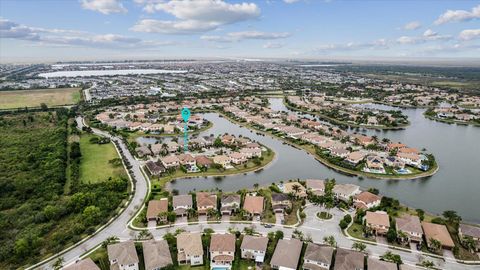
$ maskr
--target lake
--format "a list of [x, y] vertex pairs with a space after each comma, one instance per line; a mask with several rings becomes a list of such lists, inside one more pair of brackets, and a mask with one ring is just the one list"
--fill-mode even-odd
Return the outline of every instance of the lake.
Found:
[[[403, 130], [387, 131], [361, 130], [370, 135], [376, 135], [380, 138], [386, 137], [393, 141], [399, 141], [420, 149], [425, 148], [434, 154], [440, 167], [439, 171], [433, 176], [427, 178], [411, 180], [382, 180], [347, 176], [332, 170], [315, 160], [312, 156], [305, 152], [284, 144], [278, 140], [268, 136], [258, 135], [246, 128], [241, 127], [221, 117], [215, 113], [204, 114], [205, 118], [214, 123], [213, 127], [204, 133], [220, 134], [227, 133], [246, 136], [258, 141], [276, 152], [277, 158], [266, 168], [260, 172], [216, 178], [208, 178], [178, 179], [168, 186], [172, 189], [177, 189], [181, 193], [198, 190], [220, 189], [226, 191], [233, 191], [244, 188], [252, 188], [255, 183], [265, 186], [282, 180], [315, 178], [320, 179], [335, 178], [338, 183], [351, 183], [359, 185], [364, 188], [374, 187], [380, 190], [382, 194], [399, 199], [403, 203], [412, 208], [421, 208], [430, 212], [440, 214], [446, 210], [455, 210], [466, 220], [480, 224], [480, 174], [477, 170], [480, 166], [480, 127], [450, 125], [429, 120], [423, 117], [423, 109], [402, 109], [403, 114], [408, 115], [411, 125]], [[287, 111], [280, 98], [270, 98], [271, 109]], [[385, 109], [398, 109], [393, 107], [375, 105], [362, 105]]]
[[68, 71], [58, 71], [54, 72], [42, 73], [38, 74], [39, 77], [49, 78], [64, 77], [74, 77], [97, 76], [102, 76], [125, 75], [151, 74], [179, 73], [186, 73], [186, 70], [175, 70], [153, 69], [122, 69], [118, 70], [90, 70]]

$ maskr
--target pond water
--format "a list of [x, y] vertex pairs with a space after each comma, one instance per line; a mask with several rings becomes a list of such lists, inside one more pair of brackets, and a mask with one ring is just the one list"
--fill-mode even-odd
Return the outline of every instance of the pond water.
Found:
[[[316, 178], [320, 179], [335, 178], [338, 183], [351, 183], [359, 185], [365, 188], [374, 187], [379, 189], [382, 194], [399, 199], [403, 203], [413, 208], [421, 208], [433, 213], [441, 213], [445, 210], [456, 210], [465, 220], [480, 223], [480, 172], [480, 127], [450, 125], [429, 120], [423, 117], [423, 109], [402, 109], [403, 113], [408, 115], [411, 125], [403, 130], [387, 131], [359, 130], [370, 135], [376, 135], [380, 138], [386, 137], [393, 141], [399, 141], [420, 149], [425, 148], [434, 154], [440, 167], [439, 171], [433, 176], [421, 179], [411, 180], [382, 180], [347, 176], [330, 169], [317, 161], [309, 154], [268, 136], [258, 135], [246, 128], [236, 125], [214, 113], [204, 114], [204, 117], [215, 124], [205, 134], [220, 134], [227, 133], [246, 136], [258, 141], [276, 152], [276, 159], [266, 168], [260, 172], [237, 175], [220, 178], [208, 178], [178, 179], [168, 186], [172, 189], [177, 189], [181, 193], [198, 190], [220, 189], [226, 191], [233, 191], [244, 188], [252, 188], [255, 183], [265, 186], [282, 180]], [[276, 110], [287, 110], [279, 97], [270, 99], [271, 107]], [[386, 109], [399, 109], [390, 107], [375, 105], [363, 105]]]

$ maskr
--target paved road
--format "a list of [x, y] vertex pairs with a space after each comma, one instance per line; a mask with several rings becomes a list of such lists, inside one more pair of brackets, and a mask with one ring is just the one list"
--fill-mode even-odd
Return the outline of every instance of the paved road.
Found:
[[[128, 222], [135, 214], [141, 206], [148, 190], [148, 181], [141, 172], [140, 163], [132, 157], [123, 142], [119, 139], [97, 129], [93, 129], [93, 133], [110, 138], [112, 141], [116, 141], [124, 153], [127, 160], [132, 164], [133, 176], [136, 180], [135, 189], [132, 201], [124, 212], [97, 234], [84, 242], [59, 256], [64, 258], [64, 265], [68, 265], [79, 259], [81, 255], [97, 246], [110, 236], [118, 236], [121, 240], [134, 239], [138, 232], [132, 230], [127, 227]], [[322, 243], [325, 236], [333, 235], [335, 238], [339, 247], [350, 248], [354, 241], [345, 236], [338, 226], [340, 220], [346, 214], [338, 209], [330, 209], [333, 218], [329, 220], [322, 220], [316, 217], [317, 212], [325, 210], [318, 206], [308, 205], [304, 211], [307, 217], [303, 224], [296, 229], [302, 232], [305, 237], [310, 237], [314, 242]], [[174, 226], [165, 228], [148, 228], [155, 239], [161, 239], [167, 232], [174, 232], [179, 228], [194, 232], [200, 232], [207, 228], [211, 228], [216, 232], [228, 232], [230, 228], [242, 231], [246, 227], [254, 227], [255, 231], [265, 235], [272, 231], [283, 230], [285, 238], [291, 238], [294, 228], [275, 225], [270, 228], [266, 228], [258, 222], [251, 224], [230, 223], [226, 221], [214, 224], [209, 224], [206, 222], [190, 225], [186, 223], [186, 219], [179, 219]], [[426, 257], [415, 250], [410, 252], [398, 250], [393, 250], [380, 244], [376, 245], [367, 245], [366, 253], [367, 251], [369, 256], [377, 258], [389, 250], [401, 256], [404, 263], [414, 265]], [[449, 258], [445, 260], [430, 257], [425, 258], [427, 259], [434, 262], [438, 268], [451, 270], [480, 269], [480, 266], [468, 265], [460, 264]], [[36, 268], [45, 269], [52, 269], [51, 265], [57, 257], [53, 257], [50, 261], [43, 263]], [[83, 126], [82, 119], [77, 117], [79, 129]]]
[[[136, 237], [137, 232], [127, 229], [127, 225], [129, 221], [138, 211], [138, 210], [142, 205], [148, 191], [148, 181], [141, 172], [140, 163], [131, 155], [126, 146], [120, 139], [98, 129], [92, 129], [95, 134], [109, 138], [113, 141], [118, 143], [117, 145], [122, 149], [125, 156], [132, 166], [133, 175], [132, 176], [136, 181], [135, 188], [131, 202], [124, 211], [113, 221], [95, 235], [74, 248], [60, 255], [65, 261], [64, 265], [67, 265], [79, 259], [82, 254], [100, 244], [106, 239], [111, 236], [117, 236], [121, 239], [127, 239]], [[51, 260], [35, 267], [42, 269], [51, 269], [51, 265], [55, 262], [56, 258], [52, 258]], [[81, 118], [79, 116], [76, 120], [79, 128], [81, 129], [84, 125]]]

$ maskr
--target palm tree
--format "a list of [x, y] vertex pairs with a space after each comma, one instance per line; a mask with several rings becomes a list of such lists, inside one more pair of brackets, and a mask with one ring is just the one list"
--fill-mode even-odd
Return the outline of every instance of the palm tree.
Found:
[[408, 239], [408, 235], [404, 232], [400, 230], [398, 231], [397, 232], [397, 238], [401, 241], [399, 242], [403, 243]]
[[359, 242], [354, 242], [352, 245], [352, 249], [362, 252], [365, 251], [366, 247], [367, 246], [363, 243]]
[[329, 235], [331, 236], [325, 236], [323, 239], [323, 241], [327, 244], [332, 247], [336, 247], [337, 245], [337, 243], [333, 235]]
[[59, 257], [54, 263], [53, 265], [53, 269], [55, 270], [59, 270], [63, 267], [64, 259], [63, 257]]
[[105, 240], [102, 242], [102, 247], [105, 248], [109, 245], [115, 243], [119, 241], [119, 238], [116, 236], [111, 236], [109, 237]]
[[441, 249], [442, 245], [440, 241], [436, 240], [437, 239], [430, 238], [428, 242], [429, 242], [429, 246], [433, 251], [437, 252]]
[[474, 253], [476, 248], [476, 243], [474, 239], [470, 236], [465, 236], [462, 240], [463, 245], [471, 252]]

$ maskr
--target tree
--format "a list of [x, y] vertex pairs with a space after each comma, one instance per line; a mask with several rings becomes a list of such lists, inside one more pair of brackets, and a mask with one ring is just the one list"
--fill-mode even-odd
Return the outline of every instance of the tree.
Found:
[[329, 235], [331, 236], [325, 236], [323, 239], [323, 241], [327, 244], [332, 247], [336, 247], [337, 245], [337, 243], [333, 235]]
[[103, 248], [107, 248], [108, 245], [116, 243], [120, 240], [119, 239], [117, 236], [111, 236], [107, 238], [107, 239], [102, 242], [102, 246]]
[[394, 227], [390, 227], [387, 232], [386, 237], [387, 237], [387, 241], [391, 243], [397, 240], [397, 233]]
[[462, 243], [470, 252], [474, 253], [476, 249], [476, 243], [474, 239], [470, 236], [466, 236], [462, 238]]
[[398, 264], [402, 264], [403, 263], [401, 259], [400, 255], [396, 254], [394, 254], [390, 251], [387, 251], [384, 255], [380, 256], [380, 259], [386, 261]]
[[95, 224], [101, 216], [101, 211], [99, 207], [91, 205], [85, 208], [82, 214], [84, 224], [88, 226]]
[[436, 252], [439, 252], [442, 246], [441, 242], [435, 239], [431, 238], [428, 240], [430, 249]]
[[53, 269], [55, 270], [59, 270], [63, 267], [64, 259], [63, 257], [59, 257], [54, 263], [53, 265]]
[[366, 250], [366, 245], [364, 243], [358, 242], [354, 242], [352, 245], [352, 249], [362, 252]]
[[457, 212], [452, 210], [448, 210], [443, 212], [443, 216], [447, 219], [450, 224], [454, 225], [458, 225], [460, 223], [461, 219], [461, 217], [456, 213]]

